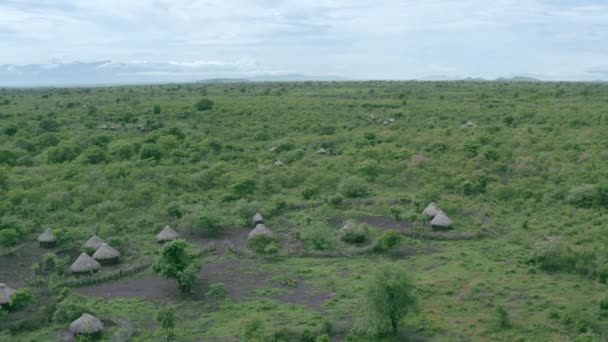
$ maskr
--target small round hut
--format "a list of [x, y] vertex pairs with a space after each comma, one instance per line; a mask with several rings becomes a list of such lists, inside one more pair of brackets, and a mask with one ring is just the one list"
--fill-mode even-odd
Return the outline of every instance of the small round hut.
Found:
[[162, 231], [158, 233], [155, 237], [158, 243], [163, 243], [174, 240], [178, 238], [179, 238], [179, 234], [173, 229], [168, 225], [164, 227]]
[[442, 211], [440, 210], [430, 222], [432, 227], [437, 228], [449, 228], [453, 225], [453, 221]]
[[260, 224], [264, 223], [264, 219], [262, 215], [258, 212], [252, 217], [251, 222], [253, 226], [254, 227], [259, 224]]
[[42, 234], [38, 236], [37, 241], [39, 242], [39, 246], [43, 248], [51, 248], [55, 247], [57, 240], [57, 238], [53, 231], [52, 227], [48, 227]]
[[95, 335], [99, 334], [103, 331], [104, 327], [103, 323], [96, 317], [92, 315], [87, 313], [83, 313], [80, 317], [70, 324], [69, 329], [74, 335]]
[[88, 274], [93, 273], [99, 270], [101, 266], [98, 262], [85, 253], [81, 253], [81, 254], [77, 259], [70, 267], [70, 271], [75, 274]]
[[6, 307], [10, 304], [11, 297], [15, 291], [15, 290], [9, 287], [5, 284], [4, 283], [0, 283], [0, 306], [2, 307]]
[[105, 242], [103, 239], [96, 235], [94, 235], [84, 244], [85, 249], [89, 249], [93, 251], [93, 252], [98, 250]]
[[423, 211], [424, 214], [429, 217], [432, 218], [436, 216], [440, 210], [436, 205], [434, 202], [431, 202]]
[[256, 225], [254, 229], [248, 234], [248, 239], [251, 239], [255, 237], [260, 235], [264, 235], [270, 237], [274, 237], [274, 233], [262, 223]]
[[280, 167], [285, 165], [286, 164], [282, 161], [280, 160], [276, 160], [278, 161], [275, 161], [273, 165], [275, 166], [279, 166]]
[[321, 149], [320, 147], [319, 151], [318, 149], [316, 153], [319, 154], [327, 154], [328, 152], [328, 150], [322, 147]]
[[102, 265], [110, 265], [118, 263], [118, 260], [121, 254], [115, 249], [106, 243], [103, 243], [101, 247], [93, 254], [92, 258]]

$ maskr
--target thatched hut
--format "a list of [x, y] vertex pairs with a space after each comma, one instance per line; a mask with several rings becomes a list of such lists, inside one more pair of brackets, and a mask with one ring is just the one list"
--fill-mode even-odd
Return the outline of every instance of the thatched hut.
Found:
[[431, 223], [432, 227], [439, 228], [449, 228], [453, 225], [453, 221], [442, 211], [440, 210], [431, 221]]
[[328, 150], [322, 147], [315, 153], [320, 154], [327, 154], [328, 152]]
[[118, 260], [121, 254], [117, 250], [110, 246], [106, 243], [103, 243], [101, 247], [94, 253], [92, 257], [98, 262], [102, 265], [110, 265], [118, 263]]
[[100, 264], [86, 253], [82, 253], [77, 259], [70, 267], [70, 272], [77, 274], [84, 274], [93, 273], [99, 270], [101, 266]]
[[179, 238], [179, 234], [173, 229], [168, 225], [164, 227], [162, 231], [158, 233], [155, 237], [158, 243], [163, 243], [174, 240], [178, 238]]
[[96, 317], [92, 315], [87, 313], [83, 313], [80, 317], [70, 324], [69, 330], [75, 335], [94, 335], [99, 334], [103, 331], [104, 327], [103, 323]]
[[0, 306], [5, 307], [9, 305], [11, 298], [11, 297], [15, 291], [15, 290], [9, 287], [5, 284], [4, 283], [0, 283]]
[[461, 126], [464, 128], [471, 128], [476, 127], [476, 124], [474, 123], [470, 120], [469, 120], [464, 124]]
[[432, 218], [436, 216], [440, 210], [433, 201], [423, 210], [423, 213], [427, 216]]
[[264, 219], [262, 215], [258, 212], [252, 217], [251, 222], [253, 226], [254, 227], [259, 224], [264, 223]]
[[264, 235], [270, 237], [274, 237], [274, 233], [262, 223], [256, 225], [254, 229], [248, 234], [248, 239], [251, 239], [257, 236]]
[[55, 247], [57, 240], [57, 238], [53, 231], [52, 227], [48, 227], [42, 234], [38, 236], [37, 241], [39, 242], [39, 246], [43, 248], [51, 248]]
[[94, 235], [85, 243], [84, 247], [87, 249], [91, 249], [93, 251], [97, 251], [105, 242], [103, 239], [96, 235]]
[[273, 165], [275, 166], [279, 166], [280, 167], [285, 165], [286, 164], [282, 161], [280, 160], [276, 160], [278, 161], [275, 161]]

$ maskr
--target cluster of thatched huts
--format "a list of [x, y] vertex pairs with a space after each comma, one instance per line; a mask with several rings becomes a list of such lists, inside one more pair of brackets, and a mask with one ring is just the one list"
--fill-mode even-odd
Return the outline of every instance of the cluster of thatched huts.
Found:
[[[93, 273], [99, 270], [102, 265], [110, 265], [118, 263], [120, 256], [120, 252], [108, 244], [101, 238], [94, 234], [92, 237], [88, 239], [84, 245], [84, 249], [90, 254], [83, 252], [79, 256], [70, 267], [70, 271], [75, 274], [86, 274]], [[50, 226], [43, 233], [38, 236], [37, 240], [41, 248], [54, 248], [57, 242], [57, 237]]]
[[453, 225], [453, 221], [449, 218], [445, 212], [438, 207], [433, 201], [423, 210], [423, 213], [431, 219], [430, 222], [431, 226], [435, 228], [449, 228]]

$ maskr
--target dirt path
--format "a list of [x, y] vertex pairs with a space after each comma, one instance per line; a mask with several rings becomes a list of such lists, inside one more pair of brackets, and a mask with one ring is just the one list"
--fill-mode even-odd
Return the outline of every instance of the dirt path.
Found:
[[148, 274], [139, 276], [134, 278], [74, 289], [78, 293], [85, 295], [100, 297], [108, 299], [115, 298], [142, 298], [154, 300], [182, 300], [205, 299], [204, 295], [212, 284], [223, 283], [231, 300], [239, 301], [256, 296], [255, 291], [264, 288], [281, 288], [288, 291], [283, 294], [270, 296], [270, 298], [278, 300], [282, 302], [306, 306], [317, 311], [322, 311], [322, 304], [327, 300], [334, 297], [331, 293], [315, 291], [316, 289], [306, 284], [306, 279], [298, 278], [296, 287], [288, 287], [275, 280], [269, 280], [276, 274], [261, 271], [256, 265], [256, 260], [242, 259], [228, 259], [204, 264], [199, 275], [201, 281], [193, 290], [193, 294], [188, 296], [181, 294], [177, 286], [176, 282]]

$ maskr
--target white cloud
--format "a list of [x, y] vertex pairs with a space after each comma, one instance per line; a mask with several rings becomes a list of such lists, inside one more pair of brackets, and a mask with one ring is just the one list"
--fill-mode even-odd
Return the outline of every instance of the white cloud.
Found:
[[112, 64], [99, 67], [106, 68], [137, 60], [147, 60], [150, 67], [164, 70], [168, 67], [203, 70], [228, 70], [246, 73], [275, 73], [279, 71], [307, 74], [331, 74], [367, 78], [409, 78], [427, 74], [444, 73], [463, 76], [499, 76], [523, 73], [547, 74], [557, 78], [574, 79], [589, 76], [588, 69], [608, 68], [608, 3], [600, 0], [563, 1], [535, 0], [458, 0], [381, 0], [373, 2], [361, 0], [342, 1], [334, 0], [148, 0], [6, 0], [0, 2], [0, 38], [3, 42], [0, 64], [46, 63], [51, 59], [88, 61], [111, 60]]

